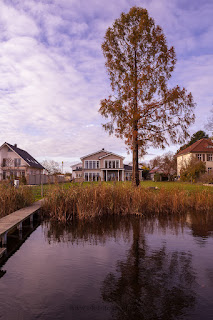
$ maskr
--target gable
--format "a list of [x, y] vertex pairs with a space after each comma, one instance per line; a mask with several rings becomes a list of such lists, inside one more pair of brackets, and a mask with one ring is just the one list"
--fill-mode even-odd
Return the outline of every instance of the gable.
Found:
[[5, 145], [6, 145], [18, 155], [31, 167], [44, 170], [44, 168], [40, 163], [27, 152], [26, 151], [21, 149], [16, 146], [14, 146], [8, 143], [5, 143]]

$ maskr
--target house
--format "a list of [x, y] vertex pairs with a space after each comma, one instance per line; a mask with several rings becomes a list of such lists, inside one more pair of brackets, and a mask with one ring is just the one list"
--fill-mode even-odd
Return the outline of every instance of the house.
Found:
[[[132, 172], [132, 167], [123, 163], [124, 157], [123, 157], [112, 152], [106, 151], [103, 147], [103, 149], [85, 156], [81, 157], [82, 162], [72, 166], [73, 174], [73, 178], [75, 174], [75, 180], [88, 181], [97, 181], [99, 180], [104, 181], [120, 181], [131, 180]], [[140, 180], [142, 177], [141, 170], [140, 172]]]
[[149, 171], [149, 178], [153, 181], [155, 181], [155, 175], [159, 175], [160, 180], [162, 180], [162, 176], [164, 173], [159, 167], [155, 167]]
[[80, 163], [82, 162], [78, 163], [74, 165], [71, 166], [72, 170], [72, 179], [76, 180], [77, 179], [83, 180], [82, 179], [82, 163]]
[[29, 177], [29, 176], [41, 174], [43, 173], [44, 167], [27, 152], [17, 147], [17, 144], [12, 145], [6, 142], [0, 147], [0, 180], [4, 180], [8, 178], [19, 178], [25, 177], [27, 181]]
[[192, 158], [205, 162], [207, 171], [209, 172], [213, 171], [213, 143], [210, 139], [204, 138], [197, 141], [185, 149], [178, 152], [176, 156], [177, 158], [177, 175], [180, 176], [181, 168], [188, 164]]

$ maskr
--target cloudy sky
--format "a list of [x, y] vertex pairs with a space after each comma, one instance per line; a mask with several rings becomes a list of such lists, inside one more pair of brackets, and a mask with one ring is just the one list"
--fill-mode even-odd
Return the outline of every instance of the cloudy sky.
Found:
[[[106, 97], [111, 93], [107, 74], [105, 68], [105, 62], [101, 49], [101, 45], [106, 30], [122, 12], [128, 12], [132, 6], [139, 6], [148, 9], [149, 13], [163, 29], [169, 44], [175, 47], [178, 61], [172, 79], [172, 83], [184, 86], [192, 93], [197, 104], [196, 111], [196, 122], [190, 129], [191, 133], [204, 128], [213, 106], [213, 0], [68, 0], [0, 0], [0, 144], [6, 141], [12, 144], [17, 143], [19, 147], [25, 149], [40, 161], [44, 159], [52, 159], [65, 162], [67, 166], [79, 160], [79, 157], [103, 148], [122, 155], [126, 157], [126, 163], [132, 159], [127, 154], [124, 142], [114, 137], [109, 137], [101, 125], [105, 121], [98, 113], [101, 99]], [[164, 151], [151, 148], [144, 160], [148, 160]], [[178, 146], [171, 146], [167, 150], [175, 151]]]

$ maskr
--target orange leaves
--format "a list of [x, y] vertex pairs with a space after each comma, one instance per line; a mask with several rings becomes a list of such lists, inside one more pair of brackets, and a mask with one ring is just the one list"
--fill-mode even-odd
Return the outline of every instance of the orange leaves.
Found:
[[[125, 139], [125, 143], [132, 149], [136, 141], [137, 147], [144, 152], [149, 145], [163, 148], [168, 142], [168, 137], [173, 143], [182, 141], [186, 137], [188, 127], [194, 120], [194, 115], [193, 111], [195, 106], [191, 93], [188, 94], [185, 88], [175, 87], [169, 90], [167, 84], [176, 63], [176, 57], [174, 47], [168, 48], [166, 38], [162, 30], [148, 14], [147, 10], [142, 8], [133, 7], [127, 14], [122, 13], [120, 18], [116, 19], [112, 27], [107, 30], [102, 47], [104, 55], [106, 59], [106, 65], [110, 78], [113, 96], [101, 101], [101, 106], [99, 112], [105, 117], [110, 119], [109, 123], [104, 126], [106, 130], [110, 131], [115, 130], [116, 135]], [[114, 123], [114, 127], [110, 124]]]

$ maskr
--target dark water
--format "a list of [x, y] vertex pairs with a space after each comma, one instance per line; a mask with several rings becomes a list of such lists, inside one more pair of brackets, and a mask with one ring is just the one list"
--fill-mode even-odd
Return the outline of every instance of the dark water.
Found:
[[[171, 218], [147, 219], [140, 219], [136, 217], [117, 217], [89, 222], [79, 222], [69, 226], [64, 226], [48, 222], [44, 222], [35, 229], [24, 242], [2, 266], [0, 270], [0, 319], [99, 319], [213, 319], [213, 215], [205, 215], [189, 215]], [[17, 239], [12, 237], [8, 245], [13, 246]]]

